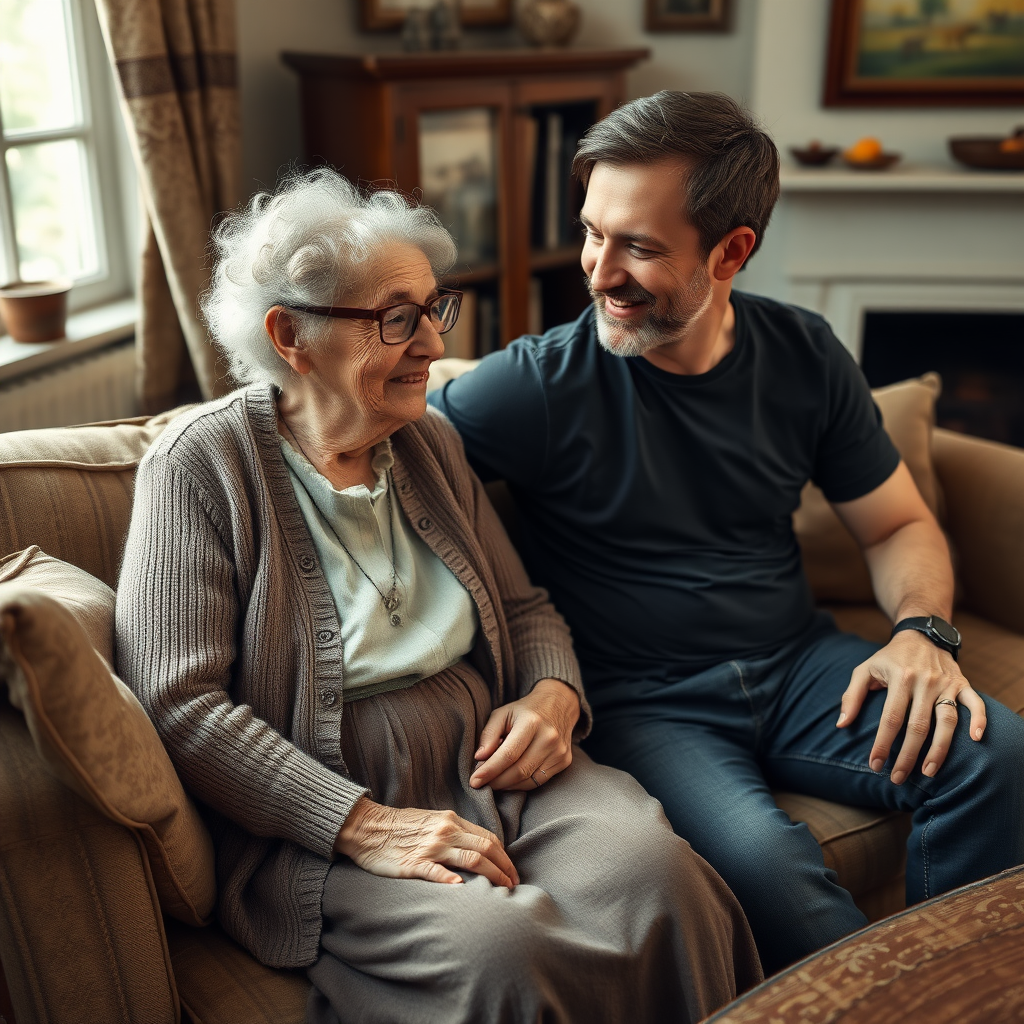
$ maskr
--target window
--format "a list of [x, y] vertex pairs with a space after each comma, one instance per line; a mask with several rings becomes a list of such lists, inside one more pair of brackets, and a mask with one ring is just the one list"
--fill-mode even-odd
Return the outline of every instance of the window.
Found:
[[93, 4], [82, 0], [0, 0], [0, 279], [30, 281], [69, 276], [75, 283], [69, 302], [72, 310], [126, 295], [130, 288], [125, 239], [124, 178], [130, 165], [120, 133], [112, 80]]

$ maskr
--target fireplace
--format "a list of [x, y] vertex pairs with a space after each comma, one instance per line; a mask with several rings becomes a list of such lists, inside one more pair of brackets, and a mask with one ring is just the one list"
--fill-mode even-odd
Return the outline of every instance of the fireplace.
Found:
[[1024, 448], [1024, 313], [868, 311], [864, 313], [861, 364], [870, 385], [876, 388], [932, 370], [941, 374], [944, 388], [936, 409], [938, 426]]

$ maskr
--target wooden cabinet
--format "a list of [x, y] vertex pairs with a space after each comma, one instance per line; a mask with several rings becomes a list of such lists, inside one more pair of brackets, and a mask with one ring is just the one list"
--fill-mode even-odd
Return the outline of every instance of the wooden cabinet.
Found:
[[473, 292], [475, 351], [481, 354], [531, 329], [546, 328], [576, 316], [588, 302], [579, 259], [581, 233], [570, 225], [578, 211], [578, 193], [567, 181], [571, 150], [582, 131], [625, 99], [624, 72], [648, 56], [646, 49], [608, 51], [539, 51], [523, 50], [343, 56], [285, 52], [282, 60], [299, 73], [306, 158], [311, 163], [329, 163], [355, 181], [393, 184], [406, 193], [418, 192], [437, 209], [460, 243], [460, 259], [449, 281]]

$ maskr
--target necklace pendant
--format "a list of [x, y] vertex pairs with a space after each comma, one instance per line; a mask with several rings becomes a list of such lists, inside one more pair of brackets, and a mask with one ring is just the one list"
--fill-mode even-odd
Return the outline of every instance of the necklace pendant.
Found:
[[396, 613], [392, 613], [389, 620], [391, 625], [394, 627], [398, 627], [402, 625], [402, 620], [400, 615]]
[[401, 600], [400, 596], [395, 587], [394, 586], [384, 598], [384, 605], [387, 611], [392, 612], [399, 607]]

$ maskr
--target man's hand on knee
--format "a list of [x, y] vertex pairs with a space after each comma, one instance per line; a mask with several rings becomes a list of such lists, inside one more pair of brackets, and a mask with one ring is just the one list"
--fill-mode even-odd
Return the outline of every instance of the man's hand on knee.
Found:
[[976, 741], [981, 739], [986, 726], [985, 703], [971, 686], [950, 654], [940, 649], [918, 632], [901, 632], [873, 656], [853, 670], [850, 683], [842, 698], [838, 727], [848, 727], [858, 715], [870, 690], [887, 689], [884, 707], [869, 758], [871, 770], [880, 771], [888, 758], [894, 740], [905, 723], [905, 739], [890, 776], [894, 784], [902, 784], [913, 769], [934, 721], [935, 725], [932, 741], [923, 759], [922, 774], [934, 777], [947, 755], [958, 720], [957, 704], [962, 704], [970, 711], [970, 735]]

